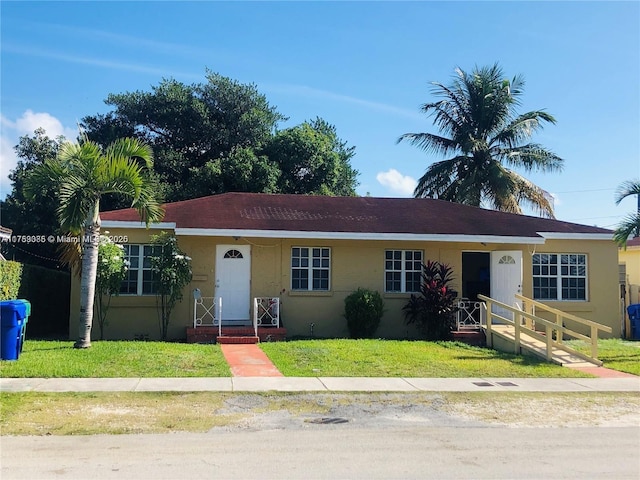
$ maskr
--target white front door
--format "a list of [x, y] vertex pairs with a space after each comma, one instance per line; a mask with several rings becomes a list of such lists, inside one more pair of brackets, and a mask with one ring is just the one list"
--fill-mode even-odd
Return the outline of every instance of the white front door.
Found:
[[[491, 255], [490, 290], [492, 298], [510, 306], [516, 306], [515, 293], [522, 293], [522, 278], [523, 272], [521, 251], [492, 251]], [[497, 314], [509, 319], [513, 319], [513, 314], [503, 308], [493, 306], [492, 311]]]
[[250, 325], [250, 283], [251, 261], [250, 255], [251, 251], [249, 245], [217, 245], [216, 254], [215, 297], [222, 297], [222, 325]]

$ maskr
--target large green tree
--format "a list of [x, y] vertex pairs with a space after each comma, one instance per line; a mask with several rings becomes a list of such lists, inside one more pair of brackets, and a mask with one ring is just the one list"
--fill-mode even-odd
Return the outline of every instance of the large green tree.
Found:
[[640, 181], [635, 180], [633, 181], [623, 182], [616, 191], [616, 204], [620, 204], [622, 200], [630, 196], [637, 195], [638, 197], [638, 208], [636, 212], [628, 214], [617, 227], [614, 233], [614, 239], [620, 246], [625, 246], [629, 237], [634, 236], [640, 236]]
[[[202, 187], [196, 183], [201, 179], [196, 173], [201, 168], [216, 169], [216, 164], [225, 159], [234, 158], [238, 150], [247, 149], [256, 150], [271, 138], [278, 122], [285, 119], [252, 84], [243, 84], [207, 70], [206, 82], [188, 85], [173, 79], [164, 79], [149, 92], [139, 91], [108, 95], [105, 103], [115, 109], [106, 115], [87, 116], [81, 120], [89, 138], [104, 146], [122, 134], [138, 136], [154, 148], [155, 160], [155, 170], [165, 186], [166, 201], [175, 201], [189, 198], [193, 195], [219, 193], [215, 191], [206, 192], [207, 183]], [[222, 186], [223, 191], [231, 191], [234, 183]], [[256, 168], [256, 174], [260, 174], [260, 168]]]
[[[38, 197], [34, 199], [26, 197], [24, 189], [25, 183], [35, 168], [47, 161], [55, 158], [61, 146], [66, 140], [61, 136], [54, 139], [47, 136], [44, 129], [40, 128], [35, 130], [32, 136], [27, 135], [20, 137], [18, 144], [14, 147], [18, 160], [16, 167], [8, 174], [12, 184], [12, 190], [5, 200], [0, 203], [0, 208], [3, 226], [11, 228], [16, 235], [46, 237], [59, 233], [59, 225], [56, 218], [56, 212], [57, 194], [54, 185], [43, 185]], [[56, 245], [51, 242], [16, 242], [12, 244], [3, 245], [7, 256], [23, 263], [34, 264], [50, 268], [58, 266]]]
[[[149, 92], [140, 91], [108, 95], [106, 103], [115, 110], [105, 114], [84, 117], [82, 124], [89, 138], [104, 146], [121, 135], [139, 137], [153, 146], [156, 170], [166, 201], [174, 201], [233, 191], [272, 193], [311, 193], [333, 195], [354, 195], [358, 173], [349, 165], [355, 149], [338, 138], [335, 127], [320, 118], [294, 127], [277, 131], [278, 122], [286, 120], [252, 84], [246, 85], [208, 71], [205, 83], [187, 85], [172, 79], [163, 81]], [[111, 208], [124, 207], [122, 200], [110, 196], [103, 204]]]
[[150, 147], [138, 139], [124, 138], [115, 141], [104, 149], [94, 142], [84, 139], [77, 143], [64, 143], [60, 147], [56, 158], [37, 166], [27, 180], [26, 193], [32, 198], [37, 197], [44, 188], [54, 187], [57, 193], [57, 215], [62, 231], [80, 236], [82, 248], [79, 329], [75, 348], [87, 348], [91, 346], [91, 339], [100, 231], [100, 219], [99, 210], [101, 197], [108, 194], [116, 194], [130, 198], [130, 206], [137, 209], [143, 222], [149, 223], [161, 220], [163, 213], [157, 194], [157, 185], [150, 176], [153, 165], [153, 155]]
[[270, 161], [277, 165], [280, 172], [275, 186], [278, 193], [354, 196], [358, 172], [351, 167], [350, 160], [354, 154], [354, 149], [338, 138], [335, 128], [320, 118], [278, 132], [266, 146], [264, 152]]
[[562, 170], [563, 160], [540, 144], [528, 142], [532, 135], [546, 123], [556, 123], [555, 117], [544, 111], [538, 110], [517, 114], [525, 81], [520, 75], [507, 80], [498, 64], [486, 67], [476, 67], [470, 74], [458, 68], [450, 86], [435, 82], [433, 92], [440, 100], [422, 105], [422, 111], [434, 116], [434, 123], [440, 133], [405, 133], [397, 141], [406, 141], [430, 153], [448, 157], [430, 165], [419, 180], [414, 193], [416, 197], [431, 197], [476, 206], [486, 205], [497, 210], [521, 214], [523, 204], [544, 216], [554, 217], [553, 207], [547, 193], [514, 170], [551, 172]]

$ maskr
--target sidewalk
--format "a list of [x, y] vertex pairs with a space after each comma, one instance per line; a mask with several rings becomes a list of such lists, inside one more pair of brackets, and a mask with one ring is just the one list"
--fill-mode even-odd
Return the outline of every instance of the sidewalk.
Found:
[[292, 392], [476, 392], [480, 391], [503, 392], [640, 392], [640, 377], [612, 378], [391, 378], [333, 377], [195, 377], [187, 378], [0, 378], [0, 392], [119, 392], [123, 391], [138, 392], [191, 392], [200, 391], [223, 392], [264, 392], [269, 391]]

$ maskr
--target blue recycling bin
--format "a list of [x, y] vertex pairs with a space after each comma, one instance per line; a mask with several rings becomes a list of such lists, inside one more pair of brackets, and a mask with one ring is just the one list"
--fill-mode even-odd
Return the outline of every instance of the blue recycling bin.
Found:
[[627, 307], [627, 312], [629, 317], [630, 323], [630, 331], [632, 339], [640, 340], [640, 304], [632, 304]]
[[0, 302], [0, 328], [1, 332], [0, 339], [0, 358], [3, 360], [17, 360], [22, 350], [26, 334], [26, 327], [31, 310], [31, 304], [26, 300], [9, 300]]

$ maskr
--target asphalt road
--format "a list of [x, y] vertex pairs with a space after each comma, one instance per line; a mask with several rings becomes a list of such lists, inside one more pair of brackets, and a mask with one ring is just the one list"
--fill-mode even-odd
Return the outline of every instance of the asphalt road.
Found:
[[24, 479], [155, 479], [428, 479], [432, 478], [445, 479], [639, 479], [640, 475], [640, 430], [639, 426], [617, 427], [524, 428], [496, 426], [426, 426], [407, 422], [407, 426], [387, 428], [363, 427], [346, 424], [313, 425], [296, 430], [228, 431], [220, 430], [202, 434], [125, 435], [1, 437], [1, 480]]

